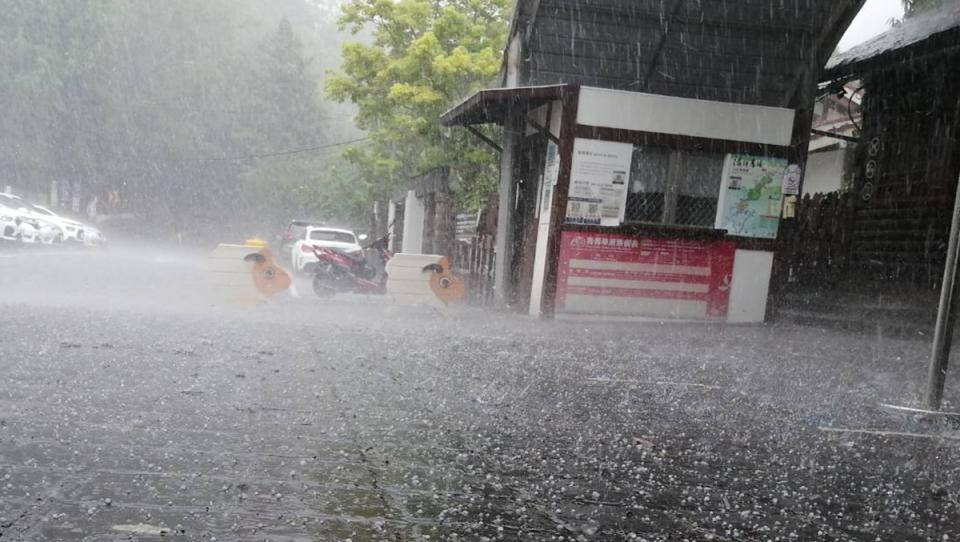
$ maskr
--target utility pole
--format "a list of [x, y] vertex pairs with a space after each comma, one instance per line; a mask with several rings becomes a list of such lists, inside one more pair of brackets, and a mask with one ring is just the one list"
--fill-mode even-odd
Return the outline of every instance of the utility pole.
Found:
[[927, 408], [932, 411], [938, 411], [941, 406], [952, 340], [953, 331], [956, 321], [958, 306], [958, 283], [957, 279], [958, 257], [960, 250], [960, 178], [958, 180], [946, 259], [942, 281], [941, 292], [929, 370], [926, 403]]

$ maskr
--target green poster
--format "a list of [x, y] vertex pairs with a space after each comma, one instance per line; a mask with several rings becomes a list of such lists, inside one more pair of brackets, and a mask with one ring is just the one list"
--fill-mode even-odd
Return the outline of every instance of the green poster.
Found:
[[733, 154], [728, 154], [726, 159], [723, 171], [723, 181], [719, 200], [716, 227], [727, 230], [730, 235], [775, 239], [777, 234], [782, 203], [782, 179], [789, 162], [785, 159]]

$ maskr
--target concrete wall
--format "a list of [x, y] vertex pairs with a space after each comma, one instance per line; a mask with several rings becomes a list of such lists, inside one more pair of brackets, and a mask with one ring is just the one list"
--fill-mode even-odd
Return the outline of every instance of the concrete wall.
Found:
[[774, 256], [773, 252], [745, 250], [736, 250], [730, 295], [730, 301], [727, 317], [727, 322], [734, 323], [760, 323], [764, 321], [766, 310]]
[[422, 200], [416, 196], [415, 191], [411, 190], [407, 194], [404, 209], [402, 252], [410, 254], [422, 254], [424, 226], [425, 210]]

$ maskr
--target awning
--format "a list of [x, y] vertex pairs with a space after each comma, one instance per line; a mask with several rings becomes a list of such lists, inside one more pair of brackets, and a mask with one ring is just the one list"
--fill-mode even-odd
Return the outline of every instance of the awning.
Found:
[[570, 85], [552, 85], [546, 86], [503, 88], [497, 89], [487, 89], [480, 91], [445, 113], [440, 117], [441, 125], [446, 126], [469, 126], [487, 124], [503, 124], [509, 108], [519, 106], [525, 109], [534, 108], [552, 101], [562, 98], [565, 93], [571, 91], [574, 87]]

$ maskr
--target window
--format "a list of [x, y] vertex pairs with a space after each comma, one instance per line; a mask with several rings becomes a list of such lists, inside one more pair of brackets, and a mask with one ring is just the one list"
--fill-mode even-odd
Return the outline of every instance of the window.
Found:
[[714, 227], [724, 161], [724, 154], [668, 149], [660, 147], [635, 147], [631, 171], [631, 184], [628, 196], [625, 221], [629, 223], [651, 223], [708, 227]]
[[286, 232], [285, 239], [289, 240], [302, 239], [305, 235], [308, 228], [316, 226], [323, 226], [324, 222], [317, 222], [298, 220], [293, 220], [289, 225]]
[[32, 206], [32, 207], [34, 211], [44, 215], [52, 217], [56, 217], [57, 215], [45, 208], [39, 206], [33, 205]]
[[329, 230], [312, 230], [309, 235], [311, 240], [318, 241], [324, 241], [355, 244], [358, 242], [352, 233]]

